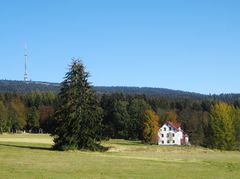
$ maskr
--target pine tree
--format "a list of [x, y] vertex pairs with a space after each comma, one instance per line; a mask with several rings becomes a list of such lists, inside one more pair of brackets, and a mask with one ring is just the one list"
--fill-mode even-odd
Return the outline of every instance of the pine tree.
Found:
[[53, 133], [55, 145], [54, 144], [54, 149], [63, 150], [80, 149], [97, 150], [102, 149], [99, 143], [101, 136], [101, 132], [102, 110], [98, 105], [96, 96], [91, 86], [88, 82], [89, 73], [85, 72], [85, 68], [83, 64], [78, 60], [73, 60], [68, 73], [66, 73], [65, 80], [61, 83], [61, 87], [59, 95], [59, 103], [60, 103], [55, 115], [56, 125], [55, 129]]
[[27, 121], [26, 121], [27, 123], [26, 128], [27, 128], [29, 132], [37, 132], [40, 126], [39, 121], [40, 118], [39, 113], [36, 108], [37, 107], [33, 107], [29, 109], [27, 117]]
[[143, 140], [143, 134], [145, 118], [145, 111], [152, 108], [150, 106], [144, 99], [138, 99], [136, 98], [131, 101], [128, 112], [130, 116], [131, 119], [128, 125], [129, 125], [129, 138], [132, 139], [136, 139]]

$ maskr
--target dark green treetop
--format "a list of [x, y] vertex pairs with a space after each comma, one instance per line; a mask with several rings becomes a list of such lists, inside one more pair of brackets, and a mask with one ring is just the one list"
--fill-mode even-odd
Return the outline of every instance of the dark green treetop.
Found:
[[54, 141], [55, 143], [54, 148], [60, 150], [83, 149], [94, 150], [98, 150], [102, 148], [99, 143], [101, 136], [101, 131], [102, 111], [98, 104], [97, 99], [93, 90], [91, 86], [88, 81], [89, 73], [86, 72], [83, 64], [78, 60], [74, 60], [70, 66], [69, 72], [66, 73], [65, 80], [61, 83], [61, 87], [59, 95], [59, 100], [60, 100], [58, 109], [55, 115], [56, 123], [56, 127], [52, 135], [55, 137]]

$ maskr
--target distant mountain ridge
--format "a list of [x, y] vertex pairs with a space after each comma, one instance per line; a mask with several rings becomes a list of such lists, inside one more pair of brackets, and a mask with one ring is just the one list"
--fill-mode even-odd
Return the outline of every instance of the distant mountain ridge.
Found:
[[120, 93], [133, 95], [135, 94], [139, 94], [139, 95], [143, 94], [147, 96], [154, 97], [158, 97], [177, 98], [189, 98], [202, 99], [207, 97], [209, 95], [204, 95], [199, 93], [189, 92], [187, 92], [179, 90], [175, 90], [163, 88], [144, 87], [133, 87], [115, 86], [110, 87], [102, 86], [98, 86], [94, 87], [97, 93], [103, 94]]
[[26, 81], [28, 82], [23, 81], [5, 80], [0, 80], [0, 93], [4, 93], [8, 92], [13, 93], [28, 93], [34, 91], [48, 92], [49, 91], [57, 92], [59, 89], [59, 84], [57, 83], [42, 82], [32, 81]]
[[[135, 94], [139, 94], [139, 95], [143, 94], [149, 97], [160, 97], [184, 99], [194, 99], [198, 100], [203, 99], [218, 99], [226, 101], [233, 100], [240, 100], [240, 94], [230, 94], [210, 95], [206, 95], [198, 93], [181, 91], [182, 90], [175, 90], [163, 88], [140, 87], [128, 87], [114, 86], [110, 87], [102, 86], [95, 86], [94, 89], [99, 95], [117, 93], [130, 94], [134, 95]], [[0, 93], [4, 93], [8, 92], [13, 93], [28, 93], [34, 91], [47, 92], [51, 91], [56, 93], [59, 92], [60, 84], [58, 83], [47, 82], [33, 81], [29, 81], [25, 82], [25, 81], [3, 80], [0, 80]]]

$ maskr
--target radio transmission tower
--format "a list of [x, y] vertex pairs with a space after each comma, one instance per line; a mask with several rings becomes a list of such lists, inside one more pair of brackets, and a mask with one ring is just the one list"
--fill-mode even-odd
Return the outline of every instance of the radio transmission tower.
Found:
[[24, 81], [28, 81], [27, 67], [28, 53], [27, 49], [27, 45], [25, 43], [24, 52], [24, 59], [25, 61], [24, 70], [25, 68], [24, 73]]

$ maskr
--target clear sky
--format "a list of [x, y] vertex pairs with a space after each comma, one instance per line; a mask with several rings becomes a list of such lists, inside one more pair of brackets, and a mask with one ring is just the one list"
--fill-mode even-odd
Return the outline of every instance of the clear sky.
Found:
[[41, 0], [37, 1], [31, 0], [0, 0], [0, 79], [22, 80], [24, 71], [24, 43], [27, 42], [29, 53], [29, 78], [35, 81], [43, 81], [58, 82], [62, 81], [72, 57], [81, 58], [91, 74], [90, 80], [94, 85], [115, 86], [159, 87], [204, 93], [240, 93], [240, 0], [124, 0]]

